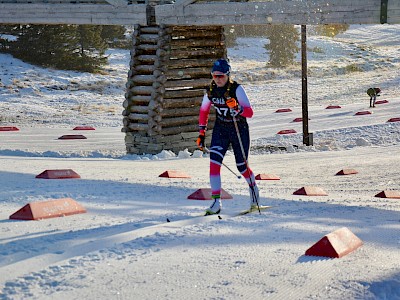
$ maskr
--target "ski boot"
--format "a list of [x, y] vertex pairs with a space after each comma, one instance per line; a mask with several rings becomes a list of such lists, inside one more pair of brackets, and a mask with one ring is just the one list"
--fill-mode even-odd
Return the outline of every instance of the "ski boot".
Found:
[[206, 210], [205, 215], [205, 216], [210, 215], [219, 214], [221, 210], [222, 206], [221, 200], [220, 197], [214, 197], [214, 195], [211, 197], [214, 198], [214, 201], [212, 205]]
[[256, 210], [258, 209], [259, 201], [259, 190], [257, 185], [253, 185], [255, 186], [249, 187], [250, 199], [250, 210]]

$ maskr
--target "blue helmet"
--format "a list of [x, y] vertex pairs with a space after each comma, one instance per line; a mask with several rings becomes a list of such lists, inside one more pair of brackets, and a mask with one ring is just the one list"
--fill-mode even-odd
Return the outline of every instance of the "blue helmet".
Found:
[[218, 71], [223, 73], [229, 75], [231, 68], [227, 60], [223, 59], [218, 59], [218, 60], [214, 62], [211, 73]]

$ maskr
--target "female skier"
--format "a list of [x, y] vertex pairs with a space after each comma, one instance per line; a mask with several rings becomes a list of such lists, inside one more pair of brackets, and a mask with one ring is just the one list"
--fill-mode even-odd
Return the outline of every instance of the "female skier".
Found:
[[[213, 79], [205, 94], [200, 108], [199, 121], [199, 136], [196, 143], [201, 151], [205, 148], [205, 135], [211, 104], [215, 107], [217, 113], [212, 135], [211, 145], [209, 150], [210, 156], [210, 181], [213, 203], [206, 211], [206, 215], [219, 214], [222, 208], [221, 197], [221, 182], [220, 171], [223, 160], [229, 146], [231, 145], [235, 156], [236, 164], [238, 170], [244, 177], [249, 185], [250, 197], [250, 209], [254, 210], [258, 208], [259, 190], [256, 184], [254, 175], [247, 162], [250, 144], [249, 127], [246, 119], [253, 117], [253, 110], [250, 103], [244, 88], [230, 77], [231, 68], [228, 62], [224, 59], [219, 59], [213, 63], [211, 74]], [[239, 131], [240, 139], [239, 141], [237, 130]], [[243, 157], [242, 146], [245, 154]]]

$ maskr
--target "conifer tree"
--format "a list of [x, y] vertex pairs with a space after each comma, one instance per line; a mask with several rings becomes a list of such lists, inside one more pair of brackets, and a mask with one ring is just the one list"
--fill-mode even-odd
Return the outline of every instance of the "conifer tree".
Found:
[[101, 36], [104, 41], [111, 47], [121, 47], [122, 45], [124, 48], [126, 43], [126, 39], [125, 35], [126, 29], [124, 26], [116, 25], [103, 25], [102, 27]]
[[103, 65], [107, 62], [107, 58], [104, 56], [107, 45], [101, 36], [102, 26], [88, 25], [79, 25], [77, 29], [78, 35], [78, 43], [77, 47], [80, 55], [78, 60], [82, 70], [90, 71], [91, 72], [99, 70], [99, 67]]
[[76, 36], [77, 34], [75, 26], [65, 25], [37, 25], [26, 28], [29, 30], [19, 37], [18, 42], [20, 45], [21, 58], [26, 61], [29, 61], [43, 66], [63, 69], [64, 68], [68, 69], [69, 59], [73, 59], [74, 44], [76, 41]]
[[104, 54], [108, 45], [101, 39], [102, 26], [86, 25], [21, 25], [14, 28], [14, 33], [17, 37], [16, 41], [7, 44], [7, 51], [16, 57], [28, 62], [46, 67], [52, 67], [60, 69], [78, 70], [92, 72], [97, 71], [108, 61]]
[[347, 24], [323, 24], [315, 27], [315, 31], [317, 34], [329, 37], [333, 37], [340, 33], [345, 32], [349, 27], [349, 25]]
[[300, 48], [299, 48], [298, 44], [300, 37], [298, 30], [292, 25], [281, 24], [283, 25], [270, 25], [267, 30], [267, 35], [269, 39], [270, 43], [265, 46], [269, 54], [269, 65], [273, 67], [285, 67], [294, 64], [295, 55], [299, 52]]

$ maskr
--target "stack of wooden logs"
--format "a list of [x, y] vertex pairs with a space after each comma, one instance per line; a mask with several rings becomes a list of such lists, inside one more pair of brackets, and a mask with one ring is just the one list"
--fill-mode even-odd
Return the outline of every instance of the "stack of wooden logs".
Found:
[[[122, 131], [126, 133], [125, 140], [126, 148], [128, 153], [137, 154], [149, 153], [154, 155], [162, 150], [170, 150], [176, 153], [185, 149], [192, 150], [196, 148], [195, 141], [198, 135], [198, 118], [200, 105], [206, 88], [211, 82], [210, 70], [214, 61], [219, 58], [226, 57], [223, 26], [165, 26], [161, 25], [149, 26], [136, 25], [133, 36], [133, 45], [124, 104]], [[209, 129], [212, 129], [212, 121], [215, 116], [210, 113]]]

